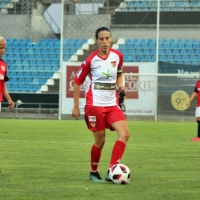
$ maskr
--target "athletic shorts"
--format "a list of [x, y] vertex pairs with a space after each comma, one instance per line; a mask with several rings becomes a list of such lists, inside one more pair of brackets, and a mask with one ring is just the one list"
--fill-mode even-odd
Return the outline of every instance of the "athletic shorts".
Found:
[[123, 112], [122, 111], [119, 107], [120, 106], [114, 106], [104, 107], [87, 105], [85, 107], [85, 121], [87, 125], [88, 129], [89, 129], [94, 132], [97, 131], [103, 130], [108, 128], [112, 131], [116, 130], [111, 126], [114, 122], [115, 122], [123, 120], [127, 120], [126, 119]]
[[195, 117], [198, 118], [196, 117], [200, 117], [200, 107], [196, 107]]
[[1, 111], [1, 101], [0, 103], [0, 113]]

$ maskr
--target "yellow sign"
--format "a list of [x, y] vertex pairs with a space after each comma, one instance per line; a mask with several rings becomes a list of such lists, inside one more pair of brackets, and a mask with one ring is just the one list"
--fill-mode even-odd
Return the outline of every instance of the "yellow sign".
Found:
[[171, 103], [173, 107], [177, 110], [182, 111], [186, 110], [189, 107], [186, 107], [186, 103], [188, 102], [190, 97], [189, 96], [185, 91], [181, 90], [178, 90], [174, 92], [171, 97]]

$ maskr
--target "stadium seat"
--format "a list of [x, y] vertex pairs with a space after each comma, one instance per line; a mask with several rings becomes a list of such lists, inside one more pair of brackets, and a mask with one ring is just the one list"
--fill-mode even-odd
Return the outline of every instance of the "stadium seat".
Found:
[[137, 61], [140, 62], [144, 61], [144, 55], [141, 55], [137, 56]]
[[24, 78], [31, 78], [31, 72], [24, 72]]
[[185, 62], [189, 60], [189, 57], [187, 55], [183, 55], [185, 56], [182, 56], [182, 61]]
[[187, 53], [185, 49], [181, 49], [180, 54], [181, 55], [186, 55]]

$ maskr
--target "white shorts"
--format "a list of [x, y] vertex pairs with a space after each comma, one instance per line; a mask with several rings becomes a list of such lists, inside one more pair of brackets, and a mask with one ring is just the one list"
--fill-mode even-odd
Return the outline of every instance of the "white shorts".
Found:
[[200, 107], [196, 107], [195, 117], [198, 118], [196, 117], [200, 117]]

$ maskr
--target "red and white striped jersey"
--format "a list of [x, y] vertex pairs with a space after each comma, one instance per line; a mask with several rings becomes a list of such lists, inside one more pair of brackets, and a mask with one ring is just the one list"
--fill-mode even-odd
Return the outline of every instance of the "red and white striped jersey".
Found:
[[200, 107], [200, 80], [196, 82], [196, 85], [194, 89], [194, 92], [196, 92], [198, 96], [197, 97], [197, 105], [195, 106]]
[[116, 90], [116, 86], [117, 74], [118, 74], [122, 73], [123, 67], [123, 57], [122, 53], [116, 50], [110, 48], [108, 56], [106, 58], [102, 58], [102, 57], [98, 55], [98, 50], [94, 51], [82, 64], [74, 79], [75, 83], [78, 85], [82, 85], [84, 82], [86, 77], [88, 76], [89, 78], [89, 83], [88, 88], [86, 92], [86, 104], [88, 105], [101, 106], [111, 106], [118, 105], [118, 95]]
[[0, 61], [0, 102], [3, 101], [3, 95], [4, 85], [5, 83], [4, 82], [6, 74], [7, 68], [6, 64], [1, 58]]

